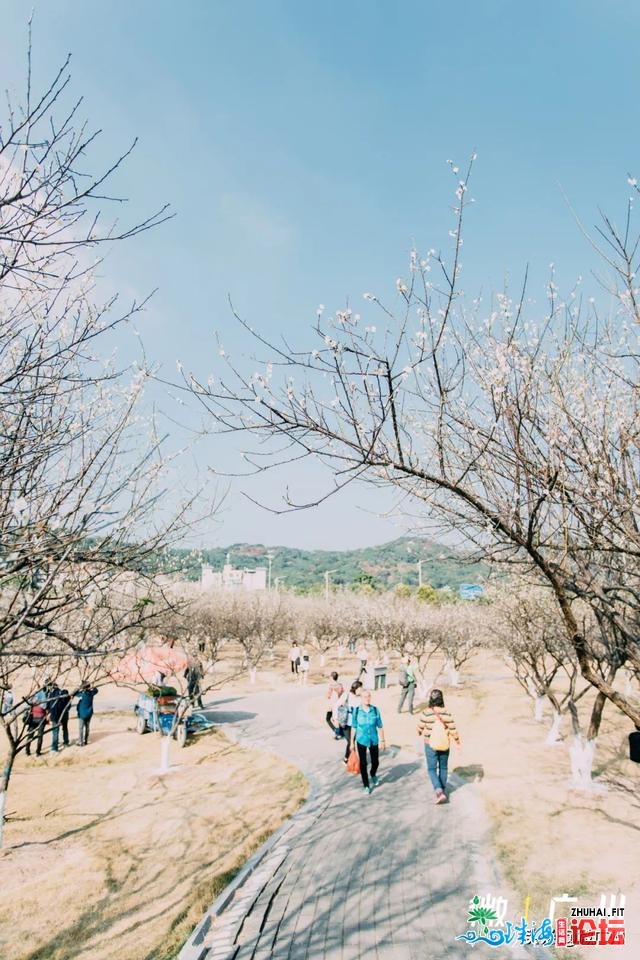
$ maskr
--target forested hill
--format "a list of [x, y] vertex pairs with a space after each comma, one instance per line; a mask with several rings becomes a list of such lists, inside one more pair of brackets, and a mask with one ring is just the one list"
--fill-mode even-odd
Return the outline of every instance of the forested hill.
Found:
[[[267, 553], [272, 555], [272, 586], [279, 577], [282, 587], [307, 590], [320, 589], [324, 586], [325, 571], [330, 571], [331, 584], [348, 586], [366, 583], [378, 589], [389, 589], [400, 583], [417, 588], [419, 578], [418, 561], [422, 561], [422, 582], [440, 588], [448, 585], [454, 589], [462, 583], [479, 583], [487, 576], [487, 569], [483, 564], [466, 562], [463, 555], [443, 546], [424, 539], [404, 537], [379, 546], [342, 551], [306, 550], [287, 547], [266, 547], [262, 545], [237, 544], [199, 551], [199, 559], [220, 571], [228, 556], [233, 567], [268, 567]], [[199, 566], [194, 556], [188, 565], [190, 577], [199, 576]]]

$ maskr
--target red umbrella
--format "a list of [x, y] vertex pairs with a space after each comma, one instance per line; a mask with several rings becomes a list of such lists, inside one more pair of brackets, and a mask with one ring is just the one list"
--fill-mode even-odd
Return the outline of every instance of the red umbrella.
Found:
[[160, 673], [165, 676], [182, 676], [189, 662], [189, 655], [182, 649], [174, 646], [164, 645], [153, 646], [147, 645], [127, 654], [112, 672], [113, 679], [123, 681], [154, 683]]

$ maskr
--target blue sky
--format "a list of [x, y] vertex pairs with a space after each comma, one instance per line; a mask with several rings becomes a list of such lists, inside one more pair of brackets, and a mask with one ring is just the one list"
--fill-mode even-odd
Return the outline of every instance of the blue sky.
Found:
[[[138, 135], [140, 143], [116, 185], [130, 199], [130, 217], [141, 216], [168, 200], [178, 216], [171, 223], [112, 252], [104, 268], [110, 283], [127, 294], [160, 288], [140, 328], [148, 354], [173, 375], [177, 358], [202, 375], [218, 368], [214, 331], [220, 331], [227, 350], [241, 350], [226, 301], [229, 293], [242, 316], [269, 333], [280, 331], [304, 345], [319, 302], [331, 311], [349, 299], [360, 306], [364, 290], [391, 297], [414, 241], [420, 249], [446, 244], [453, 185], [446, 160], [463, 163], [474, 150], [478, 156], [472, 191], [476, 201], [465, 234], [464, 287], [469, 296], [519, 282], [529, 263], [532, 295], [541, 294], [551, 260], [565, 283], [588, 273], [594, 261], [562, 194], [589, 227], [597, 221], [599, 206], [621, 218], [628, 193], [627, 175], [639, 172], [637, 4], [620, 0], [560, 0], [530, 4], [497, 0], [458, 2], [313, 2], [309, 0], [186, 0], [180, 4], [163, 0], [35, 0], [34, 73], [43, 80], [71, 50], [74, 93], [84, 95], [86, 116], [104, 131], [94, 157], [99, 167]], [[275, 517], [246, 502], [234, 481], [219, 519], [201, 532], [199, 543], [248, 540], [301, 546], [344, 547], [377, 543], [403, 533], [402, 523], [377, 516], [391, 505], [377, 492], [360, 489], [304, 515]], [[21, 89], [29, 3], [4, 0], [0, 53], [2, 85]], [[222, 473], [235, 464], [234, 441], [209, 439], [184, 461], [185, 476], [212, 467]], [[244, 488], [276, 505], [285, 483], [298, 483], [305, 493], [318, 488], [318, 480], [305, 470], [296, 477], [272, 474]]]

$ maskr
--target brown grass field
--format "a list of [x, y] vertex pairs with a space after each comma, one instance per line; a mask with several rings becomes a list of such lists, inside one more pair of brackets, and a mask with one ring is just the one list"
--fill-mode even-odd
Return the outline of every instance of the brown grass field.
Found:
[[[232, 745], [217, 731], [198, 737], [183, 750], [172, 745], [172, 772], [160, 776], [158, 738], [136, 735], [131, 711], [101, 713], [98, 702], [89, 746], [31, 758], [19, 756], [10, 789], [4, 851], [0, 855], [0, 958], [13, 960], [170, 960], [209, 904], [249, 854], [299, 806], [307, 793], [304, 778], [293, 768], [273, 757]], [[583, 905], [598, 905], [600, 893], [625, 893], [628, 947], [617, 949], [615, 957], [640, 956], [638, 837], [640, 830], [639, 770], [627, 759], [628, 722], [611, 707], [606, 710], [594, 768], [604, 789], [592, 795], [570, 791], [566, 746], [545, 747], [546, 726], [533, 722], [530, 701], [498, 662], [485, 657], [470, 664], [464, 687], [443, 691], [464, 739], [462, 749], [452, 753], [451, 769], [481, 777], [477, 784], [493, 824], [494, 841], [506, 882], [519, 901], [509, 900], [508, 919], [518, 920], [529, 896], [529, 919], [542, 920], [547, 914], [550, 897], [564, 893], [581, 895]], [[396, 714], [397, 686], [374, 694], [384, 716], [388, 744], [415, 747], [415, 718]], [[284, 668], [260, 674], [257, 688], [275, 689], [290, 681]], [[309, 708], [321, 728], [326, 704], [321, 687]], [[332, 664], [317, 670], [311, 679], [322, 683]], [[242, 682], [235, 685], [236, 692], [250, 688]], [[348, 678], [354, 664], [342, 671]], [[583, 957], [573, 948], [571, 958]], [[100, 697], [106, 707], [108, 692]]]

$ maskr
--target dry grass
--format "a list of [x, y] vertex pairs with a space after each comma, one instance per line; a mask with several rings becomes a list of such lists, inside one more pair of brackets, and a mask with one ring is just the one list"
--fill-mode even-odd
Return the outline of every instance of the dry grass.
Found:
[[293, 768], [266, 755], [231, 745], [216, 731], [200, 736], [182, 750], [172, 744], [172, 771], [158, 776], [159, 739], [152, 735], [141, 737], [133, 732], [132, 714], [96, 715], [94, 741], [84, 748], [71, 747], [60, 754], [20, 759], [10, 789], [5, 851], [0, 860], [0, 951], [3, 960], [152, 960], [172, 957], [209, 904], [251, 852], [299, 806], [307, 792], [304, 778]]

